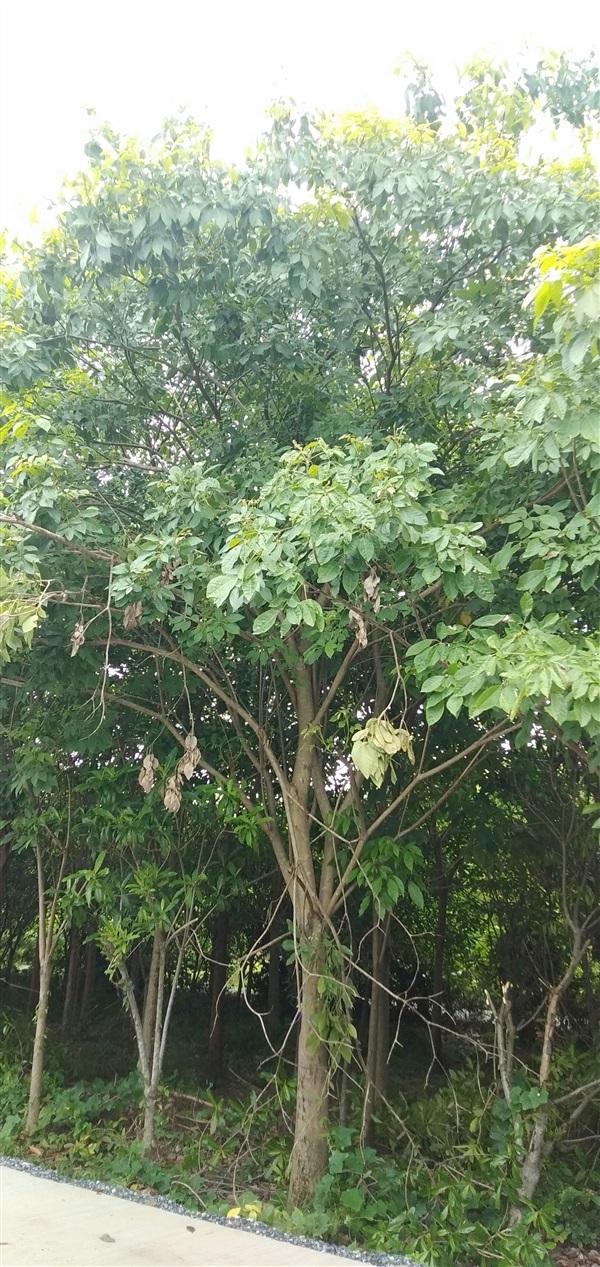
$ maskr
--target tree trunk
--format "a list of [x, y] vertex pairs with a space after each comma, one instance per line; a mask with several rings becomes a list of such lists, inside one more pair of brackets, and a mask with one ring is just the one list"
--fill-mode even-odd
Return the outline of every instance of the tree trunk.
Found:
[[96, 944], [94, 940], [89, 940], [86, 946], [84, 974], [84, 981], [79, 1013], [79, 1017], [80, 1023], [84, 1023], [88, 1020], [91, 1010], [96, 978]]
[[155, 929], [150, 967], [146, 984], [143, 1017], [143, 1033], [145, 1048], [149, 1065], [152, 1067], [153, 1049], [159, 981], [159, 968], [164, 935], [160, 929]]
[[27, 998], [27, 1011], [31, 1016], [35, 1011], [39, 999], [40, 989], [40, 962], [38, 946], [36, 942], [31, 970], [29, 988]]
[[[550, 1078], [552, 1057], [559, 1005], [573, 978], [574, 972], [586, 954], [590, 943], [583, 939], [581, 928], [574, 929], [573, 946], [570, 962], [561, 981], [549, 991], [539, 1071], [538, 1084], [541, 1090], [545, 1090]], [[521, 1183], [518, 1196], [528, 1201], [533, 1199], [541, 1177], [544, 1160], [551, 1150], [552, 1144], [548, 1144], [546, 1138], [549, 1116], [548, 1104], [544, 1104], [537, 1110], [526, 1156], [521, 1167]], [[522, 1217], [521, 1207], [513, 1206], [510, 1213], [510, 1225], [514, 1226]]]
[[313, 1196], [316, 1184], [326, 1171], [328, 1151], [327, 1144], [329, 1075], [329, 1063], [327, 1046], [320, 1036], [319, 1017], [322, 1008], [321, 999], [317, 989], [320, 973], [320, 957], [317, 939], [313, 937], [313, 951], [310, 962], [302, 967], [301, 1002], [301, 1016], [297, 1063], [297, 1096], [294, 1144], [292, 1152], [288, 1203], [290, 1209], [306, 1206]]
[[156, 1094], [145, 1094], [144, 1101], [144, 1120], [142, 1142], [142, 1152], [146, 1154], [150, 1153], [153, 1147], [154, 1142], [154, 1138], [156, 1107]]
[[431, 1032], [431, 1041], [434, 1058], [443, 1069], [443, 1033], [442, 1029], [444, 1014], [443, 998], [444, 992], [444, 965], [446, 945], [447, 916], [450, 886], [449, 876], [443, 865], [443, 858], [439, 841], [436, 841], [436, 879], [437, 901], [437, 918], [434, 945], [434, 956], [432, 974]]
[[67, 1036], [71, 1027], [75, 1007], [80, 969], [82, 932], [78, 926], [73, 925], [69, 940], [68, 964], [60, 1034], [62, 1042]]
[[41, 1101], [45, 1043], [47, 1030], [47, 1021], [52, 965], [51, 959], [44, 959], [40, 967], [40, 982], [32, 1063], [28, 1107], [25, 1130], [27, 1134], [32, 1133], [38, 1125]]
[[362, 1146], [372, 1144], [374, 1132], [373, 1115], [377, 1097], [385, 1094], [387, 1081], [389, 1046], [389, 992], [390, 961], [389, 938], [392, 917], [387, 916], [383, 926], [375, 916], [372, 934], [372, 978], [365, 1083], [361, 1137]]
[[0, 912], [2, 912], [4, 906], [6, 894], [6, 888], [8, 876], [8, 871], [10, 856], [10, 844], [3, 842], [0, 846]]
[[[590, 1038], [593, 1052], [597, 1051], [600, 1046], [600, 983], [594, 983], [592, 972], [592, 967], [594, 959], [594, 951], [589, 948], [582, 962], [584, 990]], [[598, 957], [600, 960], [600, 943], [598, 948]]]
[[[277, 1029], [281, 1019], [281, 943], [277, 941], [269, 947], [267, 1013], [267, 1027], [270, 1032]], [[272, 941], [276, 938], [280, 927], [279, 907], [283, 886], [283, 882], [280, 870], [273, 872], [271, 897], [273, 917], [269, 925], [268, 938]]]
[[229, 920], [227, 912], [222, 912], [217, 917], [213, 937], [211, 959], [211, 1005], [207, 1059], [207, 1076], [214, 1083], [221, 1078], [223, 1070], [224, 1038], [224, 993], [227, 981], [229, 968], [228, 957]]

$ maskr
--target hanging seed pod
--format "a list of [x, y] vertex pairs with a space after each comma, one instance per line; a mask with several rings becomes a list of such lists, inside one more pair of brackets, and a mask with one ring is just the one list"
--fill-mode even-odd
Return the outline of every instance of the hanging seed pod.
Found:
[[177, 775], [169, 777], [166, 782], [166, 786], [163, 800], [165, 808], [168, 812], [175, 813], [179, 810], [181, 803], [181, 778]]
[[381, 577], [372, 569], [369, 575], [363, 582], [363, 587], [365, 598], [372, 603], [373, 608], [376, 614], [380, 610], [381, 604], [380, 587], [381, 581]]
[[201, 757], [196, 738], [192, 731], [186, 737], [184, 741], [184, 754], [180, 760], [177, 767], [177, 771], [179, 775], [189, 780], [200, 761]]
[[76, 624], [71, 635], [70, 643], [71, 645], [71, 657], [75, 656], [85, 641], [85, 628], [84, 624], [80, 619]]
[[155, 778], [155, 771], [159, 763], [157, 758], [151, 753], [147, 753], [143, 759], [138, 779], [138, 783], [146, 793], [150, 792], [154, 784]]
[[363, 616], [358, 611], [351, 609], [348, 615], [348, 622], [351, 628], [355, 630], [357, 640], [361, 648], [366, 647], [368, 642], [367, 629]]
[[128, 631], [134, 629], [139, 625], [142, 614], [142, 603], [139, 601], [125, 607], [123, 617], [123, 628]]

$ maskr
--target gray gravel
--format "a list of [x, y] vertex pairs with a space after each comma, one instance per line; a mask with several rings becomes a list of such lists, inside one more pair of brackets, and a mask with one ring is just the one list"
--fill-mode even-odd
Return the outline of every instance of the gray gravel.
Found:
[[237, 1226], [243, 1230], [278, 1241], [334, 1255], [360, 1263], [372, 1264], [376, 1267], [423, 1267], [413, 1260], [401, 1255], [394, 1255], [364, 1251], [355, 1251], [310, 1238], [278, 1231], [258, 1221], [242, 1219], [229, 1219], [218, 1215], [202, 1214], [188, 1209], [180, 1204], [159, 1195], [148, 1195], [93, 1180], [74, 1180], [21, 1159], [0, 1156], [0, 1165], [60, 1183], [104, 1193], [137, 1203], [153, 1206], [169, 1212], [183, 1215], [189, 1220], [194, 1219], [230, 1227]]

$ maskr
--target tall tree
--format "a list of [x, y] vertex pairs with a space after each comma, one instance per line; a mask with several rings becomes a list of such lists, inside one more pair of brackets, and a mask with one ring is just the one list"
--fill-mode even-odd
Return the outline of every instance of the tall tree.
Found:
[[597, 680], [598, 440], [593, 421], [598, 306], [590, 232], [597, 185], [586, 151], [572, 165], [522, 164], [510, 106], [523, 102], [499, 78], [493, 103], [482, 117], [483, 93], [465, 95], [454, 126], [433, 120], [311, 119], [277, 108], [269, 135], [247, 167], [233, 172], [210, 161], [206, 137], [190, 124], [169, 124], [149, 154], [105, 131], [89, 144], [89, 172], [70, 189], [57, 225], [40, 250], [24, 250], [21, 274], [7, 280], [5, 566], [14, 578], [5, 626], [6, 655], [12, 660], [45, 616], [31, 664], [59, 665], [70, 645], [73, 681], [95, 675], [94, 706], [101, 721], [111, 698], [164, 726], [184, 751], [164, 785], [165, 807], [177, 813], [184, 781], [199, 771], [218, 789], [233, 783], [241, 812], [269, 841], [292, 905], [299, 994], [296, 1127], [290, 1185], [290, 1204], [305, 1203], [326, 1166], [327, 1098], [332, 1068], [349, 1053], [351, 992], [342, 934], [347, 900], [375, 844], [370, 879], [386, 864], [385, 844], [420, 820], [414, 793], [431, 783], [428, 817], [449, 797], [488, 745], [526, 745], [534, 727], [559, 735], [584, 760], [595, 761], [600, 730], [600, 684]]

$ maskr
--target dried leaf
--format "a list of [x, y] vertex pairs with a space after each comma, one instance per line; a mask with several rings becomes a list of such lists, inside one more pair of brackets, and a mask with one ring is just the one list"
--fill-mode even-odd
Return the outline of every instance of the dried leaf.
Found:
[[142, 614], [142, 603], [139, 601], [125, 607], [123, 618], [123, 626], [125, 630], [133, 630], [139, 625]]
[[179, 810], [181, 802], [181, 778], [178, 774], [167, 779], [165, 791], [163, 800], [165, 808], [168, 812], [176, 813]]
[[371, 570], [369, 576], [364, 580], [363, 587], [365, 598], [372, 603], [373, 608], [376, 614], [380, 610], [381, 604], [380, 588], [381, 582], [381, 577], [375, 571]]
[[71, 657], [75, 656], [85, 641], [85, 625], [80, 619], [76, 624], [71, 635], [70, 644], [71, 642]]
[[359, 611], [352, 609], [349, 612], [348, 619], [350, 627], [355, 630], [358, 643], [361, 648], [366, 647], [368, 642], [367, 628], [363, 617]]
[[147, 753], [144, 757], [142, 763], [140, 773], [138, 777], [138, 782], [146, 794], [152, 789], [155, 780], [154, 773], [159, 763], [157, 758], [151, 753]]

